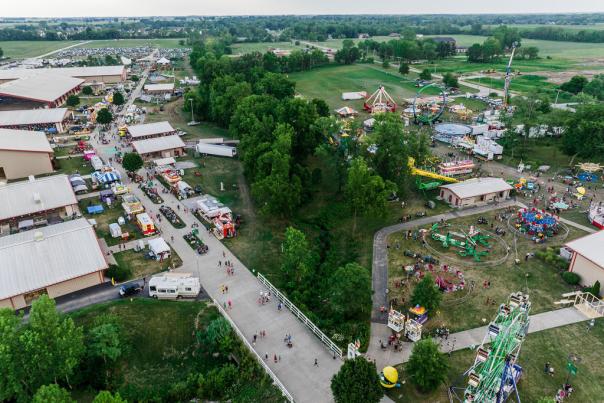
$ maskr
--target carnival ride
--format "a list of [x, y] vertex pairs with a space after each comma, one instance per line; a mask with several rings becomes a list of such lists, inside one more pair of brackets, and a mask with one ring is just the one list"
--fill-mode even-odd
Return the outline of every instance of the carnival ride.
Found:
[[512, 44], [512, 49], [509, 61], [506, 67], [506, 71], [504, 88], [504, 92], [503, 103], [506, 108], [509, 104], [510, 98], [509, 90], [511, 82], [512, 74], [512, 69], [511, 71], [512, 64], [516, 49], [519, 45], [517, 41]]
[[515, 225], [517, 230], [532, 237], [535, 242], [542, 242], [555, 235], [559, 232], [559, 220], [553, 215], [543, 210], [534, 208], [525, 208], [518, 211]]
[[[430, 230], [431, 238], [441, 243], [443, 247], [447, 249], [452, 246], [458, 249], [457, 254], [463, 257], [472, 256], [475, 261], [479, 262], [481, 257], [487, 255], [491, 246], [488, 241], [490, 239], [490, 235], [485, 235], [481, 233], [481, 231], [473, 226], [471, 225], [468, 233], [463, 232], [461, 233], [451, 231], [447, 231], [446, 236], [438, 232], [440, 228], [439, 223], [434, 223]], [[487, 249], [487, 250], [478, 251], [479, 245]]]
[[392, 112], [396, 112], [397, 105], [393, 98], [391, 97], [385, 89], [384, 86], [380, 86], [370, 97], [366, 99], [363, 106], [364, 110], [372, 114], [377, 113]]
[[588, 218], [592, 225], [600, 229], [604, 229], [604, 206], [602, 206], [602, 202], [597, 202], [593, 201], [595, 202], [590, 203], [590, 207], [588, 213]]
[[456, 183], [460, 181], [450, 176], [440, 174], [436, 172], [431, 171], [424, 169], [416, 168], [414, 158], [410, 157], [408, 161], [408, 164], [411, 171], [411, 175], [421, 177], [428, 178], [434, 180], [427, 182], [422, 182], [419, 177], [417, 181], [417, 186], [419, 190], [432, 190], [437, 188], [445, 182], [450, 183]]
[[[414, 121], [417, 124], [426, 124], [431, 125], [441, 117], [445, 110], [447, 103], [447, 97], [445, 92], [438, 84], [433, 83], [422, 87], [417, 92], [412, 105]], [[441, 102], [436, 102], [426, 105], [418, 105], [423, 92], [430, 88], [437, 88], [440, 92], [439, 97], [441, 98]]]
[[[477, 351], [474, 363], [461, 377], [468, 377], [467, 383], [465, 387], [450, 386], [448, 391], [450, 402], [459, 402], [470, 403], [474, 402], [487, 403], [500, 403], [515, 395], [515, 401], [520, 402], [517, 386], [523, 370], [517, 363], [522, 344], [528, 331], [531, 303], [528, 295], [521, 292], [511, 293], [506, 303], [501, 304], [495, 319], [491, 322], [480, 346]], [[456, 394], [463, 389], [463, 397]]]

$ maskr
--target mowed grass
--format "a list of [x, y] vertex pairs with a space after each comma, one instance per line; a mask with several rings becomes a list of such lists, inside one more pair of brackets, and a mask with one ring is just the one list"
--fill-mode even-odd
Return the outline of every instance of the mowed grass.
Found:
[[86, 175], [90, 174], [94, 172], [94, 170], [89, 162], [82, 157], [73, 157], [57, 160], [56, 161], [58, 166], [57, 173], [66, 174], [68, 175], [78, 173], [82, 175]]
[[[438, 256], [423, 246], [419, 240], [405, 239], [402, 233], [395, 233], [389, 237], [389, 297], [398, 299], [399, 308], [405, 311], [411, 307], [409, 299], [414, 286], [418, 280], [414, 277], [407, 278], [404, 270], [405, 266], [414, 264], [415, 259], [404, 256], [405, 249], [424, 255], [434, 256], [440, 260], [440, 264], [447, 264], [463, 273], [466, 284], [466, 289], [445, 294], [438, 312], [433, 312], [426, 326], [428, 331], [440, 326], [448, 327], [452, 331], [459, 331], [481, 326], [492, 319], [496, 313], [498, 305], [504, 302], [510, 293], [517, 291], [529, 292], [533, 305], [533, 313], [556, 309], [554, 302], [560, 299], [562, 294], [575, 289], [566, 284], [556, 270], [535, 257], [524, 261], [525, 253], [537, 251], [551, 245], [558, 245], [584, 235], [583, 231], [570, 227], [568, 238], [564, 239], [554, 237], [545, 244], [539, 245], [520, 235], [514, 242], [514, 235], [507, 227], [507, 223], [494, 220], [496, 212], [481, 214], [489, 221], [489, 225], [477, 225], [477, 220], [481, 215], [471, 216], [448, 221], [452, 226], [450, 230], [456, 232], [468, 232], [469, 226], [474, 225], [481, 229], [492, 232], [491, 222], [507, 231], [502, 243], [495, 238], [488, 241], [492, 246], [488, 255], [481, 257], [481, 262], [475, 262], [472, 257], [462, 257], [457, 254], [457, 249], [453, 247], [446, 249], [437, 241], [431, 239], [428, 232], [427, 243], [439, 252]], [[435, 277], [442, 273], [437, 265], [432, 276]], [[503, 261], [507, 245], [511, 248], [507, 259]], [[491, 286], [487, 289], [483, 288], [484, 281], [491, 281]], [[475, 284], [474, 290], [468, 294], [472, 280]], [[521, 260], [519, 266], [514, 263], [516, 256]], [[396, 287], [397, 280], [403, 282], [404, 286]], [[439, 232], [446, 235], [447, 229], [443, 228]], [[487, 304], [487, 298], [494, 302]], [[421, 227], [429, 230], [429, 225]]]
[[[182, 266], [182, 260], [172, 248], [170, 257], [161, 262], [153, 259], [145, 259], [142, 252], [136, 252], [132, 250], [116, 253], [113, 255], [119, 267], [129, 269], [132, 274], [131, 278], [137, 279], [171, 269], [172, 269]], [[144, 252], [147, 253], [149, 249], [145, 249]]]
[[[536, 91], [540, 93], [544, 93], [550, 96], [553, 100], [557, 96], [559, 85], [547, 81], [547, 77], [538, 75], [520, 75], [512, 78], [510, 86], [511, 91], [525, 94]], [[496, 89], [503, 89], [505, 85], [505, 79], [501, 78], [485, 77], [479, 79], [474, 77], [468, 81]], [[558, 97], [558, 102], [567, 102], [572, 100], [573, 96], [567, 92], [561, 91]]]
[[157, 38], [155, 39], [127, 39], [105, 40], [96, 40], [77, 46], [83, 48], [107, 48], [130, 47], [135, 47], [150, 46], [160, 48], [181, 48], [186, 47], [179, 44], [179, 41], [185, 38]]
[[302, 49], [307, 46], [303, 44], [297, 46], [292, 42], [258, 42], [256, 43], [235, 43], [230, 46], [234, 54], [238, 55], [243, 54], [256, 52], [265, 53], [272, 48], [276, 48], [286, 50]]
[[[363, 100], [349, 101], [344, 101], [340, 98], [343, 92], [350, 92], [365, 91], [370, 95], [382, 85], [399, 105], [406, 99], [414, 97], [418, 89], [410, 79], [400, 75], [392, 67], [392, 73], [368, 64], [357, 64], [355, 65], [331, 65], [304, 72], [290, 74], [289, 78], [296, 82], [296, 91], [308, 99], [317, 98], [324, 99], [333, 110], [344, 106], [349, 106], [360, 112], [363, 106]], [[438, 93], [437, 89], [431, 88], [424, 92], [425, 95], [434, 95]]]
[[4, 57], [15, 59], [37, 57], [50, 52], [79, 43], [80, 41], [0, 41], [0, 47], [4, 53]]
[[[599, 402], [604, 392], [604, 373], [601, 369], [601, 352], [604, 347], [604, 319], [598, 319], [592, 331], [587, 331], [587, 322], [570, 325], [529, 334], [522, 346], [519, 357], [518, 364], [524, 368], [518, 389], [522, 402], [536, 402], [542, 397], [554, 397], [557, 391], [564, 383], [567, 377], [566, 364], [568, 355], [572, 353], [580, 356], [580, 362], [575, 363], [577, 370], [577, 376], [571, 376], [569, 382], [575, 390], [569, 401], [576, 402]], [[423, 402], [438, 403], [448, 403], [447, 388], [452, 383], [460, 387], [465, 387], [468, 378], [459, 378], [472, 365], [475, 357], [475, 351], [467, 349], [453, 353], [448, 360], [450, 366], [446, 382], [434, 392], [429, 394], [421, 394], [410, 384], [402, 366], [397, 366], [400, 372], [400, 382], [405, 382], [401, 388], [389, 391], [387, 395], [397, 403]], [[554, 376], [545, 375], [543, 370], [545, 362], [549, 362], [554, 369]]]

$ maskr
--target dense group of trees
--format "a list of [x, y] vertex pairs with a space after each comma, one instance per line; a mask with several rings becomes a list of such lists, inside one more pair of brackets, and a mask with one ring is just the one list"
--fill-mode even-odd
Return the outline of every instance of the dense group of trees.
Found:
[[521, 31], [522, 37], [530, 39], [548, 40], [555, 41], [586, 42], [585, 43], [604, 43], [604, 31], [595, 29], [585, 29], [581, 30], [567, 29], [560, 27], [540, 27], [537, 29], [525, 29]]
[[377, 56], [381, 59], [393, 60], [399, 60], [408, 63], [418, 60], [430, 60], [441, 59], [455, 54], [455, 47], [452, 42], [442, 41], [435, 41], [429, 38], [421, 39], [416, 39], [415, 35], [412, 31], [409, 36], [403, 37], [399, 39], [394, 39], [384, 42], [379, 42], [372, 39], [366, 39], [359, 42], [357, 46], [365, 57]]

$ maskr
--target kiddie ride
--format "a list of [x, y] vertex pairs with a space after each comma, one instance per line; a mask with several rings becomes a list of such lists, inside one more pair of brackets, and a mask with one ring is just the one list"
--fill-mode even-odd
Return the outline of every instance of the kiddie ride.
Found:
[[[466, 387], [450, 386], [448, 390], [450, 402], [479, 403], [501, 403], [513, 396], [515, 401], [520, 402], [517, 385], [524, 370], [517, 363], [521, 347], [528, 331], [531, 303], [528, 295], [521, 292], [516, 292], [509, 295], [507, 303], [501, 304], [496, 317], [489, 325], [487, 332], [480, 346], [476, 351], [476, 357], [474, 363], [461, 377], [468, 377]], [[463, 396], [458, 396], [458, 392], [463, 390]]]
[[559, 232], [559, 222], [557, 218], [543, 210], [532, 208], [526, 208], [520, 210], [518, 213], [515, 226], [517, 230], [530, 236], [532, 240], [538, 243], [544, 242], [546, 239], [555, 235]]
[[487, 250], [479, 251], [477, 249], [479, 245], [490, 250], [491, 246], [488, 241], [491, 236], [482, 234], [479, 229], [471, 225], [468, 233], [459, 233], [451, 231], [448, 231], [446, 235], [439, 233], [439, 223], [434, 223], [431, 228], [431, 238], [442, 243], [442, 246], [447, 249], [452, 246], [459, 249], [457, 252], [462, 257], [472, 256], [475, 261], [479, 262], [481, 257], [486, 255], [490, 252]]

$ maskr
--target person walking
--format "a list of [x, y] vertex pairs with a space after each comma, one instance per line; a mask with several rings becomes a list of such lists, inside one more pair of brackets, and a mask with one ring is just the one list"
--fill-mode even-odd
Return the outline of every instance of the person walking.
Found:
[[314, 360], [314, 366], [316, 367], [320, 366], [318, 364], [318, 360], [316, 357]]

